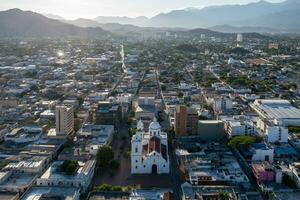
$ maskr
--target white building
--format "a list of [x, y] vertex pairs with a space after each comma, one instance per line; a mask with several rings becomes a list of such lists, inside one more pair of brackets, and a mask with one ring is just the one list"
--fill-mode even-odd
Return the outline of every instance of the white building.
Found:
[[139, 121], [137, 127], [137, 132], [132, 138], [131, 143], [132, 147], [131, 158], [131, 174], [147, 174], [156, 173], [158, 174], [169, 173], [169, 161], [168, 148], [167, 135], [165, 132], [161, 132], [161, 126], [157, 121], [155, 117], [154, 120], [150, 123], [148, 132], [144, 132], [144, 127], [142, 121]]
[[288, 142], [288, 130], [287, 126], [294, 125], [300, 125], [300, 109], [296, 108], [297, 107], [292, 106], [288, 100], [256, 100], [254, 103], [250, 104], [251, 108], [258, 113], [260, 118], [257, 122], [257, 128], [264, 133], [268, 141], [272, 143], [275, 142], [281, 142], [285, 143]]
[[226, 126], [225, 129], [227, 133], [230, 137], [234, 136], [247, 135], [254, 135], [256, 130], [253, 124], [253, 123], [247, 121], [243, 122], [239, 121], [228, 121], [225, 126]]
[[288, 133], [288, 129], [284, 127], [276, 126], [267, 126], [265, 132], [267, 137], [267, 141], [271, 143], [278, 142], [282, 143], [286, 143], [288, 142], [288, 138], [289, 134]]
[[274, 158], [274, 149], [270, 147], [263, 143], [256, 143], [258, 144], [253, 144], [251, 150], [253, 154], [252, 157], [252, 161], [268, 161], [272, 163]]
[[296, 108], [297, 107], [292, 106], [288, 100], [274, 100], [270, 99], [272, 100], [255, 100], [255, 102], [251, 104], [250, 103], [251, 108], [259, 114], [260, 118], [270, 122], [278, 126], [285, 126], [296, 125], [294, 126], [300, 125], [300, 109]]
[[91, 182], [94, 175], [96, 161], [94, 160], [89, 160], [85, 163], [79, 162], [79, 167], [75, 173], [74, 175], [68, 175], [64, 174], [59, 171], [59, 168], [63, 161], [57, 161], [53, 163], [52, 164], [41, 177], [37, 179], [36, 184], [38, 186], [51, 186], [66, 187], [71, 188], [69, 187], [74, 187], [80, 189], [81, 194], [82, 193], [86, 192]]
[[237, 42], [243, 42], [243, 35], [239, 33], [238, 35], [237, 33]]
[[14, 129], [9, 133], [6, 134], [4, 140], [6, 141], [10, 141], [16, 143], [26, 143], [35, 141], [39, 139], [42, 133], [42, 128], [38, 127], [21, 127], [23, 128], [18, 128]]
[[222, 97], [223, 98], [218, 98], [214, 99], [213, 108], [215, 112], [222, 112], [226, 111], [224, 112], [231, 110], [233, 108], [233, 104], [232, 100], [228, 98]]
[[73, 107], [71, 106], [64, 105], [60, 106], [56, 106], [56, 135], [59, 136], [66, 136], [73, 133], [74, 131], [74, 114]]

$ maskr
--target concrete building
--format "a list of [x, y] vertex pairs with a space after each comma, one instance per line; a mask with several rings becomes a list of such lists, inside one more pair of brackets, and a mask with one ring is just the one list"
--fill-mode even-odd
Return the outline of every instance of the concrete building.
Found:
[[200, 139], [207, 142], [212, 141], [218, 141], [223, 140], [226, 136], [224, 126], [224, 122], [220, 120], [200, 120], [198, 124], [198, 135]]
[[176, 107], [175, 118], [174, 127], [176, 136], [196, 135], [198, 130], [198, 114], [196, 110], [192, 108], [188, 108], [187, 106], [181, 105]]
[[229, 137], [245, 135], [254, 135], [256, 131], [253, 123], [249, 121], [227, 121], [225, 124], [225, 129]]
[[37, 141], [40, 137], [42, 133], [42, 128], [38, 127], [29, 127], [29, 126], [27, 127], [17, 128], [12, 130], [11, 132], [6, 134], [4, 140], [16, 143], [27, 143], [35, 141]]
[[222, 98], [218, 98], [214, 99], [213, 106], [214, 112], [219, 113], [227, 112], [228, 111], [232, 110], [233, 104], [232, 100], [226, 97], [220, 97]]
[[253, 154], [252, 155], [252, 161], [268, 161], [272, 163], [274, 158], [274, 149], [263, 143], [257, 143], [252, 145], [251, 150]]
[[155, 97], [143, 96], [141, 97], [139, 97], [135, 103], [135, 118], [138, 120], [142, 120], [143, 123], [146, 128], [148, 127], [152, 120], [156, 115], [157, 114], [157, 110], [155, 102]]
[[165, 174], [169, 173], [169, 160], [168, 149], [167, 134], [161, 131], [161, 126], [157, 121], [155, 117], [149, 127], [148, 132], [144, 131], [144, 126], [141, 120], [138, 122], [137, 129], [137, 133], [132, 137], [131, 144], [132, 148], [131, 155], [131, 173], [134, 174], [152, 174], [150, 173], [159, 174]]
[[291, 164], [290, 163], [289, 168], [290, 172], [289, 173], [290, 177], [295, 181], [299, 189], [300, 187], [300, 162], [296, 162]]
[[85, 145], [85, 149], [92, 155], [96, 155], [99, 148], [100, 147], [104, 145], [108, 145], [112, 143], [114, 132], [114, 126], [112, 125], [100, 125], [88, 124], [84, 124], [82, 128], [78, 131], [77, 137], [80, 143], [81, 138], [84, 141]]
[[79, 190], [77, 188], [73, 187], [64, 188], [58, 187], [39, 187], [33, 186], [35, 187], [31, 187], [21, 198], [21, 200], [36, 200], [55, 199], [74, 200], [79, 200], [80, 194]]
[[64, 174], [59, 171], [59, 168], [63, 161], [57, 161], [53, 163], [52, 164], [45, 172], [41, 177], [37, 179], [36, 184], [38, 186], [54, 186], [71, 188], [74, 187], [80, 190], [80, 193], [85, 193], [87, 190], [91, 182], [94, 175], [96, 161], [94, 160], [90, 160], [84, 163], [82, 162], [77, 162], [79, 163], [79, 167], [76, 172], [72, 175], [68, 175]]
[[238, 35], [237, 33], [237, 42], [243, 42], [243, 35], [239, 33]]
[[94, 119], [95, 123], [100, 125], [111, 125], [118, 126], [122, 118], [122, 110], [120, 105], [119, 104], [115, 104], [107, 101], [100, 101], [102, 102], [98, 102], [98, 107], [95, 112]]
[[71, 106], [61, 105], [63, 106], [56, 106], [56, 135], [59, 136], [66, 136], [74, 133], [74, 114], [73, 107]]
[[268, 125], [263, 123], [269, 121], [270, 122], [278, 126], [285, 126], [296, 125], [294, 126], [300, 125], [300, 109], [297, 108], [292, 105], [291, 104], [288, 100], [272, 99], [266, 100], [262, 99], [260, 100], [255, 100], [254, 103], [250, 104], [251, 108], [255, 111], [257, 112], [261, 119], [263, 119], [262, 124], [260, 125], [260, 129], [261, 127]]
[[252, 171], [254, 175], [255, 179], [256, 177], [257, 182], [262, 183], [269, 182], [273, 182], [275, 178], [275, 174], [273, 170], [273, 168], [269, 163], [265, 162], [261, 163], [256, 163], [252, 164]]
[[28, 173], [21, 172], [23, 173], [18, 172], [6, 171], [2, 171], [4, 172], [0, 172], [0, 191], [3, 192], [13, 192], [22, 193], [32, 186], [37, 177], [38, 176], [36, 174]]
[[267, 141], [270, 143], [278, 142], [283, 143], [287, 143], [288, 141], [288, 136], [289, 136], [288, 132], [288, 128], [277, 126], [267, 126], [266, 129]]

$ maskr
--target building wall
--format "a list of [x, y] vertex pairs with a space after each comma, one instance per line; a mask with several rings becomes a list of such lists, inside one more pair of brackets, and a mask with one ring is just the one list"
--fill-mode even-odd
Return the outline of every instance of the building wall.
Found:
[[[254, 153], [252, 157], [252, 161], [266, 161], [273, 162], [274, 156], [274, 149], [266, 149], [268, 150], [260, 149], [255, 149]], [[270, 160], [265, 159], [267, 158]]]
[[226, 136], [224, 126], [224, 122], [217, 120], [200, 120], [198, 123], [198, 134], [201, 140], [206, 141], [216, 141], [224, 139]]
[[187, 135], [187, 129], [186, 131], [187, 123], [187, 107], [185, 106], [179, 106], [176, 108], [175, 117], [175, 122], [174, 127], [176, 136], [183, 136]]
[[197, 135], [198, 129], [198, 114], [188, 114], [187, 117], [187, 125], [186, 130], [187, 128], [187, 134], [190, 135]]
[[56, 131], [57, 135], [68, 135], [73, 133], [74, 131], [74, 114], [73, 107], [71, 106], [57, 106], [56, 109]]
[[288, 141], [288, 129], [283, 127], [275, 126], [268, 126], [266, 129], [266, 133], [268, 142], [272, 143], [277, 142], [287, 143]]
[[169, 163], [164, 159], [162, 157], [159, 153], [155, 152], [148, 156], [146, 160], [142, 160], [141, 157], [142, 156], [133, 156], [131, 160], [131, 173], [134, 174], [151, 174], [152, 172], [152, 166], [155, 165], [157, 166], [157, 172], [158, 174], [169, 173]]

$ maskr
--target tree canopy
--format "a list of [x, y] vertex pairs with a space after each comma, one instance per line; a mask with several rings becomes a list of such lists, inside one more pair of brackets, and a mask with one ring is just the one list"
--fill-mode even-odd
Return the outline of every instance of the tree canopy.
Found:
[[237, 136], [235, 137], [231, 138], [228, 144], [231, 147], [239, 148], [240, 149], [247, 148], [257, 140], [256, 137], [250, 136]]
[[103, 146], [98, 149], [98, 151], [96, 157], [97, 163], [97, 167], [101, 169], [105, 169], [109, 166], [110, 162], [114, 159], [114, 153], [111, 147], [112, 146], [106, 145]]
[[77, 170], [79, 166], [78, 162], [77, 161], [65, 160], [60, 166], [59, 168], [60, 172], [66, 173], [67, 175], [71, 175], [75, 173]]

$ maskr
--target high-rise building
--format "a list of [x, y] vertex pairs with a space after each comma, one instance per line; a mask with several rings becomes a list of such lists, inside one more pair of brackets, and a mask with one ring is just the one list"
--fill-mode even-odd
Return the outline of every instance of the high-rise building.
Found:
[[175, 120], [174, 129], [175, 127], [175, 134], [178, 136], [192, 135], [196, 135], [198, 130], [198, 115], [195, 109], [189, 108], [183, 105], [181, 105], [176, 107]]
[[243, 42], [243, 35], [241, 34], [237, 34], [237, 42]]
[[56, 135], [61, 136], [66, 136], [72, 134], [74, 131], [74, 115], [73, 106], [69, 105], [63, 105], [59, 106], [56, 106]]

